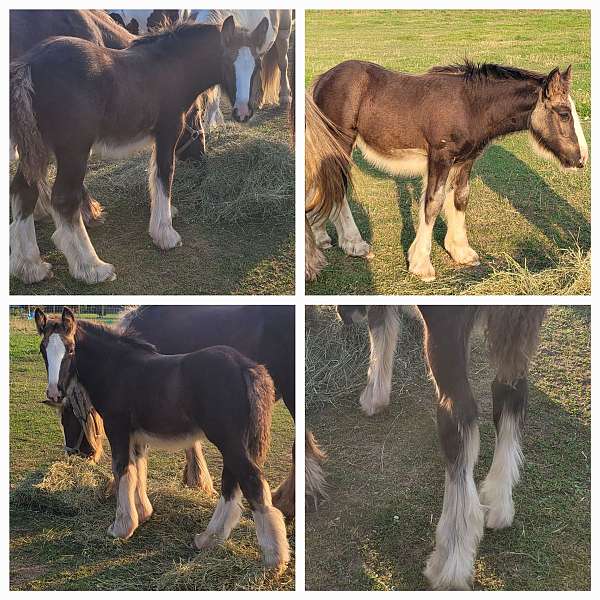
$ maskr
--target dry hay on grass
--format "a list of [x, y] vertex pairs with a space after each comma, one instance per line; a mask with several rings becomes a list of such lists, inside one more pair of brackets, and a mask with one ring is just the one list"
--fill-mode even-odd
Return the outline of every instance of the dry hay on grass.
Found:
[[563, 250], [554, 266], [548, 268], [538, 272], [529, 271], [526, 261], [522, 266], [510, 256], [504, 255], [506, 267], [502, 269], [493, 268], [492, 272], [487, 279], [468, 288], [468, 293], [472, 295], [503, 294], [526, 295], [589, 295], [591, 291], [591, 251], [585, 252], [577, 244], [576, 248]]
[[[306, 404], [307, 410], [317, 410], [325, 404], [335, 404], [343, 398], [354, 397], [357, 401], [366, 382], [369, 357], [369, 342], [366, 322], [349, 327], [344, 325], [337, 317], [333, 306], [319, 306], [307, 309], [306, 325], [305, 376]], [[394, 393], [400, 393], [427, 377], [422, 352], [422, 326], [418, 321], [401, 314], [399, 341], [396, 351], [393, 378]]]
[[76, 516], [80, 514], [87, 515], [90, 511], [97, 510], [98, 504], [106, 501], [108, 497], [107, 489], [109, 483], [112, 479], [112, 473], [104, 466], [95, 464], [75, 457], [52, 463], [45, 473], [38, 471], [32, 473], [22, 481], [14, 491], [10, 500], [14, 503], [34, 509], [56, 514]]
[[[286, 137], [288, 126], [286, 113], [275, 108], [263, 111], [270, 114], [261, 116], [273, 129], [274, 133], [257, 132], [255, 128], [228, 123], [207, 135], [207, 153], [203, 161], [176, 162], [171, 202], [179, 210], [174, 222], [221, 224], [259, 223], [279, 221], [286, 225], [293, 224], [295, 179], [294, 158], [290, 144], [280, 140]], [[145, 215], [149, 208], [148, 172], [149, 152], [145, 151], [124, 160], [109, 162], [92, 157], [87, 182], [91, 193], [110, 212], [114, 202], [127, 207], [130, 214]], [[50, 185], [54, 182], [56, 167], [52, 165], [49, 174]]]
[[[76, 456], [50, 464], [45, 472], [35, 472], [20, 482], [11, 494], [11, 503], [19, 508], [45, 514], [56, 519], [53, 530], [42, 534], [47, 538], [76, 537], [78, 546], [87, 554], [86, 563], [93, 571], [95, 561], [101, 563], [135, 561], [143, 553], [145, 572], [133, 577], [127, 586], [136, 589], [185, 590], [271, 590], [294, 589], [293, 522], [287, 525], [293, 560], [283, 573], [263, 568], [261, 552], [256, 539], [255, 526], [247, 506], [241, 521], [225, 544], [209, 551], [199, 552], [191, 548], [193, 534], [205, 529], [216, 506], [217, 498], [183, 486], [180, 479], [180, 469], [175, 469], [171, 478], [149, 479], [148, 493], [155, 511], [149, 522], [141, 526], [130, 540], [121, 542], [108, 536], [107, 529], [114, 518], [115, 498], [107, 494], [107, 487], [112, 478], [110, 468], [104, 464], [97, 465]], [[94, 577], [100, 589], [114, 589], [115, 583], [98, 573]], [[75, 574], [84, 567], [73, 564]], [[114, 544], [120, 545], [120, 549], [115, 551]]]

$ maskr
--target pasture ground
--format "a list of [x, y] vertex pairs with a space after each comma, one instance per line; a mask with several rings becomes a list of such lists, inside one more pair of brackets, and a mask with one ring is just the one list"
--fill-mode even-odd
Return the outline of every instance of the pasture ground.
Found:
[[[443, 500], [444, 472], [437, 437], [434, 389], [424, 369], [420, 324], [404, 318], [396, 358], [390, 408], [370, 419], [359, 410], [358, 399], [365, 382], [368, 360], [367, 326], [345, 327], [335, 319], [332, 307], [320, 307], [307, 314], [306, 361], [307, 424], [330, 457], [325, 465], [330, 495], [316, 510], [309, 505], [306, 522], [306, 585], [309, 590], [419, 590], [427, 587], [422, 571], [433, 544]], [[521, 481], [514, 493], [516, 513], [513, 526], [501, 532], [485, 531], [476, 562], [474, 588], [480, 590], [590, 590], [590, 409], [590, 307], [555, 307], [550, 310], [541, 334], [541, 346], [531, 368], [529, 412], [523, 443], [525, 459]], [[492, 463], [494, 439], [490, 386], [493, 376], [481, 338], [474, 340], [470, 373], [471, 383], [480, 405], [481, 451], [475, 479], [480, 483]]]
[[117, 276], [116, 281], [93, 285], [74, 280], [69, 273], [66, 260], [50, 240], [55, 226], [50, 222], [37, 222], [36, 227], [41, 256], [53, 265], [54, 278], [30, 286], [11, 276], [11, 294], [106, 294], [195, 295], [233, 294], [279, 295], [293, 294], [294, 286], [294, 160], [287, 110], [273, 107], [259, 111], [248, 125], [239, 125], [230, 120], [223, 126], [207, 135], [207, 155], [203, 162], [177, 162], [172, 192], [173, 204], [179, 211], [172, 223], [184, 241], [181, 247], [164, 252], [155, 246], [148, 233], [149, 214], [148, 167], [150, 152], [145, 152], [114, 162], [91, 158], [86, 183], [93, 196], [105, 207], [106, 223], [89, 229], [89, 235], [100, 258], [115, 265]]
[[[54, 411], [41, 404], [46, 378], [33, 321], [11, 319], [10, 340], [10, 586], [13, 590], [288, 590], [294, 589], [294, 524], [288, 524], [288, 536], [292, 550], [292, 564], [280, 575], [263, 568], [251, 514], [246, 507], [241, 523], [223, 547], [202, 554], [190, 547], [193, 534], [204, 530], [218, 500], [182, 486], [181, 478], [185, 454], [151, 451], [149, 461], [149, 496], [156, 510], [150, 521], [140, 527], [129, 541], [123, 542], [110, 539], [105, 532], [114, 517], [115, 499], [106, 497], [105, 487], [111, 476], [109, 456], [104, 456], [97, 467], [79, 458], [64, 459], [62, 431]], [[282, 402], [278, 402], [274, 411], [272, 444], [265, 470], [268, 481], [273, 488], [284, 479], [290, 467], [294, 427], [292, 419]], [[206, 442], [205, 453], [217, 490], [220, 484], [221, 458], [215, 448]]]
[[[432, 258], [438, 279], [427, 284], [408, 274], [406, 256], [418, 222], [418, 203], [421, 193], [421, 179], [395, 178], [371, 167], [356, 150], [353, 174], [355, 187], [350, 199], [351, 208], [363, 237], [373, 244], [375, 256], [371, 261], [347, 257], [338, 247], [325, 251], [329, 264], [315, 282], [306, 285], [309, 294], [590, 294], [590, 232], [591, 168], [581, 173], [565, 172], [534, 154], [524, 132], [497, 141], [488, 148], [473, 170], [467, 220], [470, 243], [480, 256], [481, 266], [461, 269], [454, 264], [442, 246], [446, 228], [441, 217], [434, 228]], [[590, 12], [584, 11], [405, 11], [378, 11], [331, 10], [306, 12], [306, 86], [310, 85], [315, 77], [346, 59], [370, 60], [390, 69], [418, 73], [435, 65], [461, 62], [465, 57], [478, 62], [498, 62], [548, 73], [551, 69], [572, 64], [574, 77], [572, 93], [589, 145], [591, 125], [591, 96]], [[335, 243], [335, 228], [329, 226]]]

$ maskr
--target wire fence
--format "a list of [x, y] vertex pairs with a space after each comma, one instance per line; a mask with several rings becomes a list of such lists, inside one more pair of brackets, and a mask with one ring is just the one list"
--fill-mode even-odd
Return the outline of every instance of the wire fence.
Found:
[[[75, 305], [69, 307], [75, 314], [81, 318], [96, 320], [100, 320], [111, 323], [117, 321], [119, 316], [129, 306], [125, 305]], [[63, 305], [43, 305], [36, 304], [32, 305], [10, 306], [10, 314], [11, 318], [18, 318], [30, 320], [34, 318], [34, 312], [37, 307], [41, 308], [48, 314], [61, 314], [63, 309]]]

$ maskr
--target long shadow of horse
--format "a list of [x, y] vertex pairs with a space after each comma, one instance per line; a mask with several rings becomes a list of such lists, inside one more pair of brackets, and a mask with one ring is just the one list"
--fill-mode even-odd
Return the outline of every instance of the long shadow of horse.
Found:
[[[330, 454], [328, 479], [330, 498], [342, 499], [342, 505], [327, 500], [308, 520], [307, 552], [312, 563], [308, 572], [310, 589], [380, 589], [381, 582], [393, 589], [428, 589], [421, 571], [433, 547], [436, 523], [441, 511], [444, 488], [444, 469], [430, 407], [410, 394], [393, 394], [391, 406], [380, 415], [368, 419], [361, 414], [353, 397], [346, 406], [325, 409], [311, 422], [320, 441]], [[530, 411], [524, 435], [525, 460], [521, 482], [514, 490], [516, 515], [512, 527], [499, 531], [486, 530], [478, 552], [475, 588], [528, 589], [539, 584], [560, 585], [558, 579], [547, 579], [555, 567], [564, 573], [564, 561], [574, 561], [581, 570], [576, 585], [589, 589], [590, 529], [589, 513], [577, 511], [564, 542], [559, 542], [552, 530], [558, 527], [550, 507], [590, 500], [589, 491], [590, 466], [589, 459], [590, 427], [555, 402], [539, 387], [530, 385]], [[481, 454], [476, 470], [476, 482], [482, 481], [490, 467], [494, 448], [494, 427], [489, 402], [482, 402]], [[323, 573], [311, 571], [318, 562], [315, 532], [331, 526], [334, 522], [337, 541], [326, 542], [330, 555], [340, 561], [339, 565], [328, 565]], [[538, 561], [531, 550], [533, 539], [536, 546], [549, 549], [543, 561]], [[339, 439], [353, 440], [360, 427], [360, 442], [340, 444]], [[338, 442], [328, 439], [328, 428], [333, 430]]]
[[[475, 164], [472, 177], [479, 177], [490, 190], [504, 198], [530, 223], [555, 245], [560, 248], [571, 248], [577, 245], [584, 251], [589, 250], [591, 242], [591, 229], [589, 220], [576, 208], [560, 195], [536, 172], [530, 168], [527, 164], [501, 145], [493, 144]], [[410, 179], [396, 177], [397, 200], [401, 223], [399, 235], [406, 261], [408, 250], [416, 234], [413, 207], [422, 195], [422, 179]], [[443, 247], [446, 228], [443, 219], [437, 219], [433, 232], [433, 241]], [[371, 167], [360, 158], [357, 162], [362, 170], [367, 170], [370, 175], [382, 179], [390, 176]], [[540, 254], [526, 244], [522, 252], [528, 256]], [[547, 256], [540, 257], [538, 265], [541, 269], [547, 267]], [[531, 188], [537, 191], [534, 199], [530, 192]]]
[[[564, 198], [555, 192], [547, 182], [524, 162], [501, 145], [493, 144], [475, 164], [474, 175], [479, 177], [488, 188], [505, 198], [525, 218], [549, 239], [561, 248], [572, 247], [576, 239], [583, 250], [590, 249], [590, 223], [581, 212], [574, 207]], [[533, 187], [536, 191], [536, 197], [532, 198], [530, 191]], [[521, 181], [527, 183], [520, 185]]]

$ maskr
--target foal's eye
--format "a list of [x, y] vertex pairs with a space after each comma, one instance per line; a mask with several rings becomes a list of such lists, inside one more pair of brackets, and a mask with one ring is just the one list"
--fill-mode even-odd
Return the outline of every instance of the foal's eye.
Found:
[[562, 111], [558, 113], [561, 120], [561, 121], [565, 122], [569, 121], [570, 117], [571, 117], [571, 113], [567, 111]]

